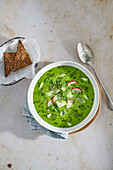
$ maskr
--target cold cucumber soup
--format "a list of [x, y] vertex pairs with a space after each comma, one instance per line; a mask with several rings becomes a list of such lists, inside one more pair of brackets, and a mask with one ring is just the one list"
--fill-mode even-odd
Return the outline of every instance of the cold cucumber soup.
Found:
[[54, 127], [66, 128], [74, 126], [78, 124], [86, 118], [90, 112], [92, 108], [94, 101], [94, 90], [90, 80], [89, 79], [86, 74], [85, 74], [80, 70], [74, 67], [66, 65], [62, 66], [58, 66], [51, 69], [44, 73], [37, 82], [34, 89], [33, 96], [33, 102], [36, 110], [40, 117], [45, 121], [51, 125], [56, 126]]

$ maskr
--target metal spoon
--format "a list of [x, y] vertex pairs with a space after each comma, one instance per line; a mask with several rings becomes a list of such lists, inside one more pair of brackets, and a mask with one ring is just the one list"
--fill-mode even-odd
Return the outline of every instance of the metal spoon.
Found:
[[111, 98], [108, 93], [103, 84], [96, 71], [95, 70], [93, 62], [94, 60], [94, 55], [92, 50], [89, 45], [85, 44], [86, 43], [79, 42], [77, 48], [79, 57], [83, 63], [89, 64], [92, 68], [93, 72], [94, 72], [96, 77], [100, 84], [105, 94], [108, 105], [111, 110], [113, 110], [113, 100], [112, 102]]

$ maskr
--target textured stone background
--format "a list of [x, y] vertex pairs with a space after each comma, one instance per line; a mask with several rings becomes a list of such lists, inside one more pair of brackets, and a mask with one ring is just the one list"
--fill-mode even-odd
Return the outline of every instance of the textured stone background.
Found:
[[[95, 56], [95, 66], [100, 76], [108, 90], [111, 96], [113, 96], [113, 1], [111, 0], [48, 0], [0, 0], [0, 44], [1, 44], [8, 39], [18, 36], [30, 37], [36, 39], [41, 49], [41, 60], [37, 71], [49, 63], [61, 60], [69, 60], [81, 63], [77, 55], [76, 47], [78, 42], [81, 41], [87, 42], [93, 49]], [[60, 140], [54, 139], [45, 135], [41, 132], [31, 132], [29, 128], [29, 124], [23, 119], [22, 114], [27, 95], [27, 91], [31, 80], [26, 79], [11, 87], [4, 87], [0, 86], [0, 170], [7, 170], [11, 166], [11, 170], [81, 170], [113, 170], [113, 113], [107, 108], [104, 95], [102, 92], [102, 102], [100, 111], [98, 116], [91, 126], [79, 133], [71, 135], [67, 140]], [[8, 166], [9, 162], [11, 165]]]

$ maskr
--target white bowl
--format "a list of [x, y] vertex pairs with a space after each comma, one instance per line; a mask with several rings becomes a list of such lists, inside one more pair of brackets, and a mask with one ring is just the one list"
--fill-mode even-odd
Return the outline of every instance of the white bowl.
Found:
[[[35, 76], [31, 82], [31, 83], [28, 90], [28, 105], [31, 112], [31, 113], [38, 123], [44, 127], [55, 132], [64, 133], [68, 133], [73, 132], [80, 129], [86, 125], [86, 124], [90, 122], [95, 115], [98, 109], [99, 105], [99, 89], [96, 81], [94, 77], [90, 71], [81, 65], [75, 62], [67, 61], [59, 61], [61, 62], [56, 62], [48, 65], [41, 69]], [[92, 108], [90, 112], [86, 118], [80, 123], [72, 127], [66, 128], [61, 128], [53, 126], [44, 121], [38, 114], [33, 103], [33, 92], [36, 84], [39, 79], [45, 72], [54, 67], [58, 66], [62, 66], [63, 65], [67, 65], [75, 67], [79, 69], [87, 75], [91, 82], [93, 86], [94, 90], [95, 97], [94, 98], [94, 103]]]

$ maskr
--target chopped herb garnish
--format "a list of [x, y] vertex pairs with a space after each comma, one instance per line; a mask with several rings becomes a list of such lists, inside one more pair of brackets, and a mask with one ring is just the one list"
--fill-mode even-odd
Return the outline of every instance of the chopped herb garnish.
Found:
[[[33, 98], [33, 102], [37, 112], [42, 119], [51, 125], [62, 128], [68, 128], [76, 125], [86, 118], [85, 117], [89, 114], [94, 102], [94, 92], [93, 87], [88, 77], [83, 72], [76, 68], [71, 66], [66, 65], [64, 66], [59, 66], [51, 69], [46, 72], [41, 76], [36, 85], [34, 89]], [[86, 79], [89, 81], [84, 81], [82, 80]], [[42, 87], [41, 85], [42, 81], [43, 83]], [[83, 97], [86, 96], [87, 98]]]

